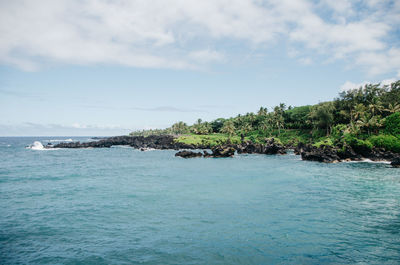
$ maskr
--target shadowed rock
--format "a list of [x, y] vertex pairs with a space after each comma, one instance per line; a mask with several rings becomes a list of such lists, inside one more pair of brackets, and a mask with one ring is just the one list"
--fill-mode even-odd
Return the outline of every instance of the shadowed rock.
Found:
[[337, 150], [331, 147], [332, 146], [327, 146], [321, 145], [320, 147], [316, 147], [309, 145], [302, 145], [299, 149], [298, 147], [298, 152], [300, 152], [302, 160], [306, 160], [322, 162], [329, 163], [339, 162], [341, 160], [339, 156], [338, 155]]
[[400, 158], [398, 158], [400, 157], [396, 158], [391, 162], [391, 166], [396, 168], [400, 168]]
[[211, 157], [233, 157], [235, 152], [235, 150], [233, 147], [227, 146], [216, 146], [211, 149], [212, 152]]
[[102, 139], [98, 141], [84, 142], [83, 143], [79, 142], [65, 143], [65, 142], [54, 145], [54, 148], [108, 148], [115, 145], [127, 145], [138, 149], [142, 148], [165, 149], [194, 149], [195, 146], [177, 142], [175, 141], [175, 137], [171, 135], [153, 135], [145, 137], [141, 136], [118, 136]]
[[238, 153], [253, 154], [266, 154], [270, 155], [277, 154], [286, 154], [286, 148], [282, 145], [276, 142], [274, 138], [270, 138], [272, 139], [266, 139], [266, 143], [264, 144], [254, 143], [250, 141], [248, 141], [236, 146]]
[[184, 150], [185, 151], [180, 151], [175, 154], [175, 156], [178, 156], [184, 158], [188, 158], [201, 157], [203, 156], [201, 152], [196, 152]]

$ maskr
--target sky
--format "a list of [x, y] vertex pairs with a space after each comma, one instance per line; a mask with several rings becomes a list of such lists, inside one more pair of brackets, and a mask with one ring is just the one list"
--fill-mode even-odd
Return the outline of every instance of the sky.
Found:
[[134, 130], [167, 127], [179, 120], [191, 124], [199, 118], [210, 121], [220, 117], [228, 118], [241, 113], [256, 112], [261, 105], [270, 109], [282, 102], [292, 106], [314, 104], [336, 98], [340, 91], [357, 87], [368, 82], [388, 84], [400, 78], [400, 1], [372, 0], [318, 0], [196, 0], [36, 0], [0, 0], [0, 136], [18, 136], [41, 135], [45, 136], [112, 135], [126, 134]]

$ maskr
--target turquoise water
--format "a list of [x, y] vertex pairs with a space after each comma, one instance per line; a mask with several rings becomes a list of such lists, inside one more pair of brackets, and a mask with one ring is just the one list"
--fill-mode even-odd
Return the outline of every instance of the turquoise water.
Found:
[[239, 155], [233, 158], [211, 159], [196, 158], [186, 160], [174, 157], [175, 151], [153, 151], [141, 152], [130, 148], [116, 147], [108, 149], [65, 149], [46, 151], [25, 149], [24, 146], [52, 138], [0, 138], [0, 264], [238, 264], [400, 264], [400, 169], [392, 169], [388, 164], [359, 163], [324, 164], [301, 161], [298, 156]]

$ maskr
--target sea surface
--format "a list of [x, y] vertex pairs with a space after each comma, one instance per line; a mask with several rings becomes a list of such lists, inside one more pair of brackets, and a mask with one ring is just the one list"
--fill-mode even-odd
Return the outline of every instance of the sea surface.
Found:
[[233, 158], [202, 158], [186, 159], [175, 157], [175, 151], [141, 151], [126, 147], [114, 147], [107, 149], [73, 149], [41, 150], [25, 149], [27, 145], [39, 140], [45, 145], [51, 140], [74, 140], [87, 141], [89, 137], [42, 137], [4, 138], [0, 139], [0, 264], [250, 264], [400, 264], [400, 169], [395, 169], [384, 163], [353, 163], [323, 164], [315, 162], [301, 161], [299, 156], [291, 154], [283, 156], [251, 155], [238, 155]]

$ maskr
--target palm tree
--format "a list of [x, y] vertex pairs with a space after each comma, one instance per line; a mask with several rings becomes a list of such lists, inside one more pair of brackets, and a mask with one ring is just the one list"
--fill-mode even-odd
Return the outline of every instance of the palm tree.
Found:
[[187, 124], [181, 121], [180, 121], [176, 123], [171, 126], [170, 131], [174, 134], [180, 134], [187, 133], [188, 129], [188, 128]]
[[252, 132], [252, 125], [250, 123], [246, 123], [242, 128], [243, 131], [246, 136], [251, 130]]
[[354, 110], [352, 114], [353, 114], [353, 119], [351, 120], [355, 121], [359, 119], [360, 117], [364, 115], [366, 111], [366, 107], [362, 104], [360, 103], [361, 104], [357, 104], [354, 108]]
[[257, 113], [258, 116], [266, 116], [268, 112], [267, 108], [265, 107], [260, 107], [260, 108]]
[[270, 126], [270, 125], [267, 119], [264, 119], [259, 125], [259, 129], [264, 132], [266, 132]]
[[391, 113], [399, 112], [400, 110], [400, 104], [398, 103], [393, 103], [395, 104], [389, 103], [388, 107], [383, 110], [388, 112]]
[[378, 112], [380, 112], [382, 110], [382, 106], [379, 101], [374, 102], [376, 103], [372, 103], [368, 105], [368, 107], [374, 117]]
[[280, 103], [280, 105], [275, 107], [274, 108], [274, 113], [273, 122], [276, 127], [278, 130], [278, 136], [280, 136], [280, 131], [284, 126], [284, 120], [283, 116], [285, 108], [286, 107], [284, 103]]
[[233, 121], [229, 120], [227, 121], [226, 121], [221, 129], [221, 132], [224, 133], [228, 134], [230, 139], [235, 133], [235, 129], [236, 129], [234, 125]]

